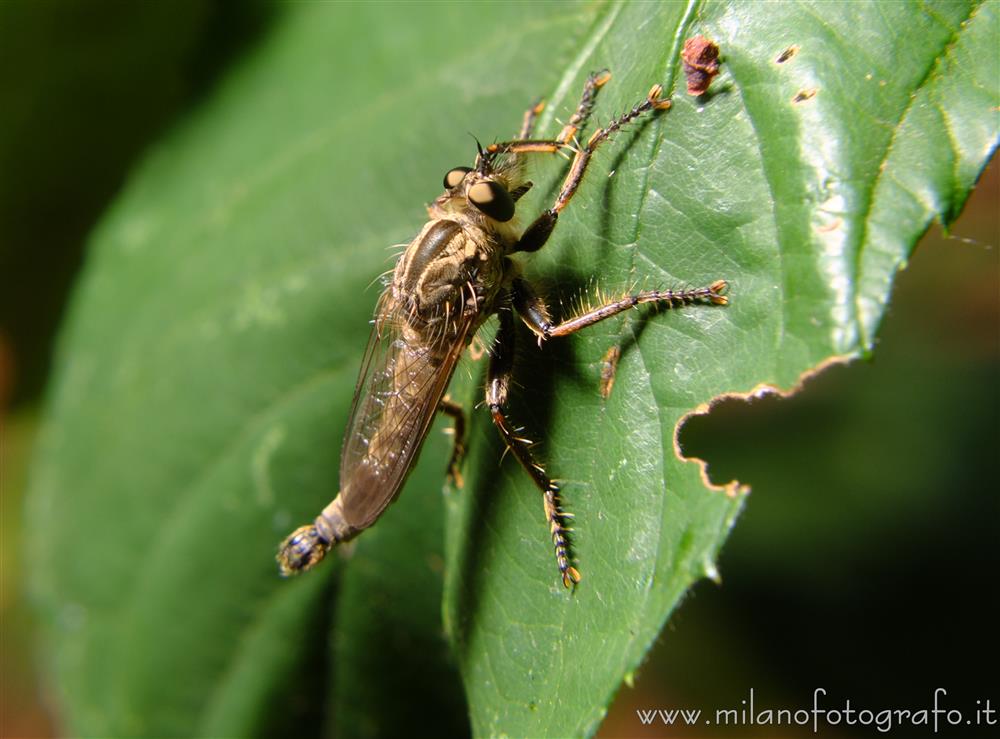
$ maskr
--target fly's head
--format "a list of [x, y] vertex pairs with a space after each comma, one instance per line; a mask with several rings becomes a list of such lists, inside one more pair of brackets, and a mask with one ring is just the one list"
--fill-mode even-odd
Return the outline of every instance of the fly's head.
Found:
[[518, 159], [511, 156], [501, 157], [483, 150], [480, 146], [475, 167], [455, 167], [445, 174], [443, 182], [445, 190], [428, 209], [431, 218], [456, 218], [466, 225], [493, 234], [506, 244], [515, 241], [513, 221], [515, 217], [517, 201], [531, 188], [532, 183], [523, 181]]

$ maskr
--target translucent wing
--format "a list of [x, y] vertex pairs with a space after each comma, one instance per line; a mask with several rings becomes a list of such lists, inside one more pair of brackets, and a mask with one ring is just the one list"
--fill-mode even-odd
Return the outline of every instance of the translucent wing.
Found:
[[465, 345], [475, 315], [452, 320], [436, 338], [426, 341], [405, 326], [405, 318], [395, 311], [384, 312], [382, 308], [388, 302], [387, 295], [383, 295], [359, 374], [353, 406], [342, 449], [340, 468], [340, 493], [346, 522], [357, 530], [370, 526], [397, 496], [418, 454]]

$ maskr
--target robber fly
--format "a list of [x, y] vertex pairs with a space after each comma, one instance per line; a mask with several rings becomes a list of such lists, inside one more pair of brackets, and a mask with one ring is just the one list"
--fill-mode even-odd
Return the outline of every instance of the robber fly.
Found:
[[[441, 411], [455, 419], [455, 444], [448, 470], [458, 480], [464, 422], [463, 410], [444, 397], [460, 356], [485, 320], [496, 313], [500, 326], [491, 351], [485, 394], [491, 417], [508, 448], [540, 489], [562, 583], [568, 588], [581, 580], [568, 550], [566, 521], [572, 516], [561, 508], [558, 488], [533, 456], [529, 442], [517, 435], [505, 412], [513, 366], [516, 314], [540, 342], [569, 334], [645, 302], [671, 307], [695, 303], [727, 304], [725, 280], [701, 288], [635, 292], [565, 320], [554, 320], [542, 298], [523, 277], [513, 253], [538, 251], [550, 237], [561, 212], [575, 195], [596, 149], [619, 129], [642, 115], [669, 108], [660, 85], [654, 85], [642, 102], [592, 134], [583, 146], [576, 137], [589, 118], [597, 91], [611, 78], [607, 70], [588, 77], [575, 113], [555, 139], [531, 139], [534, 123], [544, 104], [540, 102], [526, 111], [518, 138], [479, 148], [474, 167], [457, 167], [445, 173], [443, 193], [428, 208], [429, 220], [399, 258], [390, 282], [378, 300], [370, 338], [360, 371], [341, 455], [339, 494], [311, 524], [299, 528], [284, 540], [277, 557], [283, 575], [291, 575], [312, 568], [337, 544], [351, 539], [373, 524], [398, 495], [420, 451], [436, 413]], [[554, 203], [521, 232], [514, 223], [517, 202], [533, 185], [522, 176], [522, 154], [574, 152], [572, 164]]]

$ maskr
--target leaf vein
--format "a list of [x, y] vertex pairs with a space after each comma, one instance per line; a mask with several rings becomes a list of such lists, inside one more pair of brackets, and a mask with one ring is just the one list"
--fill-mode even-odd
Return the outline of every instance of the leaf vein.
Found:
[[[959, 30], [954, 31], [929, 63], [925, 73], [916, 85], [895, 124], [874, 177], [867, 189], [864, 205], [864, 212], [859, 214], [861, 229], [856, 242], [851, 288], [854, 293], [854, 318], [859, 336], [864, 346], [869, 345], [873, 337], [865, 335], [865, 325], [861, 318], [862, 313], [861, 296], [858, 286], [860, 280], [864, 254], [868, 246], [868, 239], [876, 194], [900, 134], [921, 90], [938, 79], [936, 72], [960, 39], [965, 23], [959, 23]], [[966, 22], [973, 17], [981, 4], [981, 1], [972, 6], [965, 19]], [[952, 151], [956, 159], [958, 154], [952, 141]]]

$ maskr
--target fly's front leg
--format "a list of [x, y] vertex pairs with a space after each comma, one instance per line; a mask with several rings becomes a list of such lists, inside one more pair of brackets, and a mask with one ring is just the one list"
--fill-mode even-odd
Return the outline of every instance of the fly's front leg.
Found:
[[[611, 79], [608, 69], [588, 76], [576, 110], [570, 120], [555, 139], [530, 139], [537, 117], [544, 107], [544, 102], [539, 102], [525, 113], [518, 139], [492, 144], [481, 151], [477, 167], [489, 163], [498, 156], [508, 154], [537, 153], [555, 153], [565, 149], [574, 150], [575, 134], [585, 126], [590, 116], [598, 90]], [[541, 248], [548, 239], [555, 225], [559, 211], [565, 206], [557, 200], [556, 207], [545, 211], [528, 227], [513, 250], [531, 252]], [[602, 131], [607, 131], [605, 138], [610, 134], [612, 126], [620, 127], [626, 123], [627, 114]], [[574, 190], [586, 165], [585, 160], [580, 167]], [[573, 166], [576, 168], [583, 149], [577, 151]], [[631, 112], [633, 118], [641, 113], [635, 110]], [[518, 191], [515, 201], [525, 193]], [[595, 141], [592, 137], [588, 147]], [[665, 101], [657, 101], [661, 106]], [[567, 190], [564, 183], [563, 191]]]
[[[574, 138], [577, 131], [585, 126], [592, 111], [597, 91], [612, 77], [607, 69], [591, 74], [585, 83], [581, 98], [574, 114], [555, 140], [564, 144], [569, 142]], [[525, 112], [522, 127], [518, 135], [517, 140], [529, 139], [538, 116], [544, 109], [545, 101], [540, 101]], [[506, 144], [495, 144], [494, 147], [503, 147], [516, 142], [506, 142]]]
[[462, 406], [446, 397], [440, 401], [439, 410], [453, 420], [453, 428], [446, 430], [451, 432], [453, 436], [453, 447], [447, 470], [448, 476], [456, 488], [463, 488], [464, 482], [460, 470], [465, 451], [465, 416]]
[[728, 289], [728, 283], [724, 280], [718, 280], [705, 287], [681, 289], [638, 291], [586, 311], [580, 315], [553, 323], [544, 302], [523, 278], [516, 278], [512, 286], [513, 305], [524, 322], [538, 337], [540, 342], [545, 339], [568, 335], [641, 304], [654, 303], [661, 307], [674, 308], [701, 303], [715, 305], [728, 305], [728, 299], [725, 293]]
[[585, 83], [583, 92], [577, 108], [570, 120], [564, 127], [557, 138], [558, 142], [568, 143], [575, 139], [576, 133], [585, 126], [591, 114], [598, 90], [611, 79], [611, 73], [606, 69], [600, 72], [591, 74]]
[[545, 109], [545, 101], [540, 101], [526, 111], [523, 117], [522, 127], [516, 139], [492, 144], [486, 148], [484, 154], [491, 158], [501, 154], [513, 154], [531, 152], [553, 153], [563, 148], [568, 148], [577, 131], [584, 127], [591, 114], [596, 96], [598, 90], [612, 78], [608, 69], [589, 75], [584, 85], [580, 100], [572, 117], [555, 139], [530, 139], [538, 116]]
[[577, 151], [567, 177], [552, 209], [557, 214], [566, 206], [577, 190], [594, 152], [605, 141], [613, 134], [629, 123], [645, 113], [657, 110], [667, 110], [671, 105], [670, 99], [661, 99], [662, 86], [658, 84], [651, 88], [645, 100], [637, 105], [631, 110], [615, 119], [610, 123], [592, 134], [585, 147]]
[[594, 132], [583, 148], [577, 150], [570, 169], [553, 206], [542, 213], [525, 231], [513, 251], [533, 252], [541, 248], [547, 241], [557, 222], [559, 213], [564, 209], [576, 192], [593, 155], [597, 148], [613, 134], [629, 123], [647, 112], [668, 109], [671, 104], [669, 99], [662, 99], [662, 85], [653, 85], [646, 99], [604, 127]]
[[[584, 127], [591, 113], [597, 92], [612, 76], [607, 70], [588, 76], [576, 110], [570, 120], [555, 139], [530, 139], [538, 116], [544, 108], [544, 102], [539, 102], [525, 112], [521, 129], [517, 139], [492, 144], [481, 151], [477, 166], [487, 165], [500, 155], [530, 153], [555, 153], [565, 149], [573, 150], [573, 142], [577, 131]], [[514, 251], [535, 251], [545, 243], [555, 223], [555, 216], [548, 210], [526, 230]], [[530, 181], [510, 193], [515, 203], [532, 187]]]
[[508, 396], [512, 373], [516, 335], [512, 312], [502, 309], [499, 313], [500, 325], [496, 342], [492, 352], [488, 372], [486, 399], [494, 422], [507, 446], [542, 492], [545, 513], [550, 529], [558, 567], [564, 586], [569, 588], [582, 579], [577, 569], [571, 566], [565, 521], [572, 516], [561, 509], [558, 486], [547, 476], [543, 468], [532, 456], [529, 441], [516, 435], [504, 411]]
[[523, 118], [522, 126], [517, 136], [517, 140], [522, 140], [529, 139], [533, 131], [535, 123], [539, 114], [545, 109], [545, 100], [540, 100], [525, 112]]

